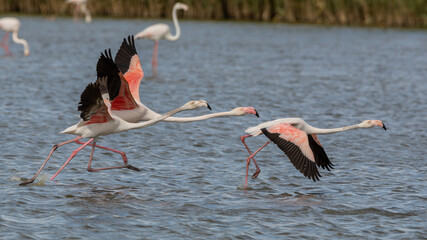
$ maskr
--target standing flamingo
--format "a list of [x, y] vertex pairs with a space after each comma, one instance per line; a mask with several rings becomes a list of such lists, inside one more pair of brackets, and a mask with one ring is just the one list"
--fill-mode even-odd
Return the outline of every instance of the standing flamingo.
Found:
[[[330, 161], [317, 137], [317, 134], [330, 134], [360, 128], [371, 128], [377, 126], [381, 127], [386, 130], [384, 123], [380, 120], [366, 120], [358, 124], [338, 128], [328, 129], [322, 129], [311, 126], [302, 119], [298, 118], [284, 118], [262, 123], [256, 126], [248, 128], [245, 132], [250, 134], [241, 137], [242, 142], [246, 148], [250, 155], [247, 159], [245, 181], [245, 190], [247, 185], [249, 164], [252, 158], [256, 167], [256, 171], [251, 178], [256, 178], [260, 172], [260, 170], [254, 158], [258, 152], [272, 141], [286, 154], [296, 169], [300, 171], [305, 176], [314, 181], [319, 180], [320, 175], [316, 165], [328, 170], [334, 166]], [[252, 154], [245, 142], [245, 138], [263, 134], [270, 139]]]
[[78, 20], [78, 15], [80, 11], [84, 13], [85, 15], [85, 22], [90, 23], [92, 20], [90, 12], [87, 8], [87, 0], [66, 0], [66, 3], [72, 3], [76, 5], [76, 6], [73, 12], [73, 20], [76, 21]]
[[[195, 101], [191, 101], [181, 107], [171, 111], [159, 117], [143, 123], [130, 123], [123, 120], [118, 117], [111, 114], [110, 94], [118, 93], [116, 88], [120, 88], [120, 83], [111, 83], [117, 80], [113, 78], [107, 81], [108, 77], [99, 78], [95, 84], [90, 83], [82, 93], [78, 109], [81, 113], [80, 117], [82, 118], [78, 123], [65, 129], [60, 133], [77, 135], [78, 137], [68, 141], [54, 145], [50, 153], [34, 177], [21, 183], [20, 185], [32, 183], [40, 173], [55, 150], [59, 147], [72, 142], [83, 144], [74, 151], [58, 172], [53, 175], [50, 180], [53, 180], [65, 167], [79, 151], [88, 145], [92, 145], [92, 149], [87, 169], [89, 172], [109, 169], [126, 168], [137, 171], [141, 170], [128, 164], [125, 153], [117, 150], [97, 145], [96, 142], [99, 136], [112, 134], [129, 130], [142, 128], [150, 126], [176, 113], [187, 110], [192, 110], [201, 107], [208, 107], [207, 102], [203, 100]], [[121, 154], [125, 165], [95, 169], [91, 169], [91, 164], [95, 146], [104, 149], [112, 151]], [[79, 142], [83, 138], [90, 138], [85, 142]], [[106, 58], [111, 58], [111, 51], [109, 57], [106, 50]], [[113, 94], [111, 100], [116, 96]]]
[[160, 23], [152, 25], [146, 28], [142, 31], [136, 34], [135, 39], [144, 38], [151, 40], [155, 42], [152, 58], [152, 65], [153, 75], [156, 76], [158, 67], [158, 44], [160, 39], [165, 39], [170, 41], [174, 41], [178, 40], [181, 34], [180, 27], [178, 23], [177, 16], [177, 10], [181, 10], [187, 11], [189, 7], [185, 4], [178, 2], [173, 6], [172, 15], [174, 25], [176, 31], [175, 35], [172, 35], [169, 26], [166, 24]]
[[12, 39], [15, 43], [22, 44], [24, 47], [24, 55], [28, 57], [30, 53], [28, 44], [26, 40], [24, 39], [18, 38], [18, 34], [20, 27], [20, 22], [17, 18], [9, 17], [3, 17], [5, 18], [0, 18], [0, 30], [2, 30], [6, 32], [1, 42], [0, 41], [0, 46], [5, 50], [6, 54], [7, 55], [11, 55], [8, 44], [9, 38], [9, 32], [12, 32]]
[[[147, 121], [160, 116], [160, 115], [141, 103], [139, 93], [139, 86], [144, 75], [135, 46], [133, 37], [129, 36], [128, 39], [124, 39], [122, 44], [115, 58], [115, 63], [118, 67], [120, 71], [119, 76], [117, 76], [116, 72], [110, 72], [109, 78], [115, 77], [113, 75], [121, 79], [121, 89], [117, 97], [112, 102], [112, 113], [129, 122]], [[238, 107], [230, 111], [216, 113], [193, 117], [170, 117], [162, 121], [171, 122], [177, 122], [181, 123], [206, 120], [211, 118], [233, 116], [241, 116], [251, 114], [259, 116], [258, 112], [252, 107]], [[106, 71], [101, 67], [97, 67], [97, 76], [101, 78]], [[114, 64], [114, 62], [110, 62], [110, 66]]]

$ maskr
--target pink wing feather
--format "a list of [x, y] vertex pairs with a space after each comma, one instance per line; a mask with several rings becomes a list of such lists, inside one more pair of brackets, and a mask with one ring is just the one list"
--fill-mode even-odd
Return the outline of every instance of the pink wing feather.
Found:
[[305, 132], [298, 129], [287, 123], [280, 123], [269, 127], [261, 129], [264, 135], [268, 137], [271, 141], [278, 145], [278, 146], [288, 157], [296, 169], [300, 171], [305, 176], [314, 181], [319, 180], [320, 175], [317, 168], [314, 154], [310, 147], [308, 136]]
[[127, 40], [125, 38], [115, 58], [116, 64], [120, 70], [123, 74], [131, 93], [133, 97], [136, 101], [140, 101], [139, 93], [139, 89], [141, 81], [144, 76], [144, 73], [141, 66], [140, 60], [135, 47], [134, 40], [133, 36], [129, 36]]
[[267, 129], [270, 133], [276, 133], [280, 134], [279, 137], [288, 141], [294, 144], [299, 147], [301, 151], [310, 161], [315, 162], [315, 159], [312, 151], [309, 146], [307, 134], [303, 131], [289, 124], [285, 123], [281, 123], [272, 126]]

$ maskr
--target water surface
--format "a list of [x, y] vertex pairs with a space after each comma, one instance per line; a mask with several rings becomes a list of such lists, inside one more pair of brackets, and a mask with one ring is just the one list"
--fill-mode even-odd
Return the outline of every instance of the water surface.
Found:
[[[101, 51], [110, 47], [114, 55], [124, 37], [158, 21], [95, 19], [91, 24], [75, 23], [68, 19], [58, 19], [52, 22], [41, 18], [23, 17], [20, 35], [30, 42], [31, 55], [24, 59], [21, 46], [10, 43], [14, 57], [0, 57], [0, 80], [2, 85], [0, 97], [2, 149], [0, 153], [0, 239], [7, 239], [102, 239], [324, 239], [337, 238], [360, 239], [420, 239], [426, 237], [426, 205], [427, 85], [427, 31], [246, 23], [182, 21], [183, 36], [176, 42], [161, 41], [159, 48], [159, 76], [151, 77], [151, 58], [153, 42], [140, 40], [136, 42], [145, 75], [141, 88], [141, 98], [146, 105], [159, 112], [166, 112], [190, 100], [207, 99], [215, 111], [226, 111], [238, 106], [255, 106], [261, 115], [259, 119], [253, 116], [212, 119], [208, 121], [183, 124], [161, 123], [148, 128], [102, 137], [97, 143], [125, 151], [131, 164], [144, 169], [141, 173], [124, 169], [90, 173], [86, 171], [90, 149], [80, 152], [54, 181], [48, 180], [69, 156], [76, 145], [67, 145], [57, 150], [35, 184], [23, 187], [17, 185], [21, 180], [32, 176], [46, 157], [53, 145], [73, 137], [57, 133], [78, 121], [77, 103], [85, 86], [96, 78], [95, 65]], [[354, 124], [366, 119], [382, 119], [390, 130], [374, 129], [353, 131], [319, 137], [336, 168], [332, 171], [320, 170], [322, 180], [315, 183], [302, 176], [276, 146], [271, 145], [259, 153], [257, 160], [262, 171], [258, 178], [249, 180], [249, 190], [243, 191], [246, 152], [239, 139], [247, 127], [282, 117], [300, 117], [316, 127], [330, 128]], [[104, 151], [96, 150], [93, 167], [120, 165], [121, 156]], [[246, 141], [254, 150], [268, 140], [261, 136]], [[178, 114], [184, 116], [209, 113], [206, 109]]]

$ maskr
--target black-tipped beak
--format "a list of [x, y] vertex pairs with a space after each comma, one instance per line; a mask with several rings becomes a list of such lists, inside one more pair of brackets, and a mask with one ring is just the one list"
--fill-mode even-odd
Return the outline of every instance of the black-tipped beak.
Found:
[[208, 103], [207, 104], [207, 108], [210, 110], [212, 110], [212, 109]]
[[257, 110], [254, 111], [256, 112], [255, 116], [259, 118], [259, 114]]
[[383, 127], [381, 127], [385, 130], [387, 130], [387, 129], [384, 123], [383, 122]]

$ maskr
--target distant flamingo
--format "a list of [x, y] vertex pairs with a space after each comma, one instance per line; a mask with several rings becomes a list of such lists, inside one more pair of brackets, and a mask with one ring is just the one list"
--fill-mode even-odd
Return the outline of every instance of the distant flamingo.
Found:
[[[133, 37], [129, 36], [127, 40], [125, 38], [115, 58], [115, 63], [118, 67], [121, 73], [117, 76], [116, 72], [111, 72], [110, 78], [115, 77], [121, 79], [121, 85], [122, 87], [117, 97], [112, 102], [112, 113], [129, 122], [137, 122], [150, 120], [161, 116], [141, 103], [139, 93], [139, 86], [144, 75], [135, 46]], [[212, 118], [232, 116], [241, 116], [249, 114], [255, 115], [259, 117], [258, 112], [252, 107], [238, 107], [230, 111], [216, 113], [193, 117], [170, 117], [162, 121], [171, 122], [178, 122], [182, 123], [187, 122], [200, 121]], [[97, 76], [101, 78], [106, 71], [101, 67], [97, 67]], [[114, 63], [109, 63], [113, 65]]]
[[76, 5], [76, 6], [73, 12], [73, 17], [74, 21], [77, 21], [78, 19], [78, 15], [80, 11], [84, 13], [85, 15], [85, 22], [90, 23], [92, 19], [91, 16], [90, 12], [87, 8], [87, 0], [66, 0], [67, 3], [72, 3]]
[[15, 43], [22, 44], [24, 47], [24, 55], [28, 57], [30, 53], [28, 44], [26, 40], [18, 38], [18, 34], [20, 27], [20, 22], [17, 18], [9, 17], [3, 17], [5, 18], [0, 18], [0, 30], [2, 30], [6, 32], [1, 42], [0, 41], [0, 46], [5, 50], [5, 54], [7, 55], [11, 55], [11, 53], [8, 46], [9, 36], [9, 32], [12, 32], [12, 39]]
[[[78, 109], [81, 113], [80, 117], [82, 118], [78, 123], [65, 129], [60, 133], [77, 135], [78, 137], [62, 143], [54, 145], [50, 153], [34, 177], [21, 183], [20, 185], [32, 183], [40, 173], [55, 150], [59, 147], [72, 142], [83, 144], [74, 151], [58, 172], [53, 175], [50, 180], [53, 180], [65, 167], [79, 151], [88, 145], [92, 145], [92, 149], [87, 169], [89, 171], [97, 171], [109, 169], [126, 168], [137, 171], [141, 170], [128, 164], [125, 153], [117, 150], [97, 145], [96, 142], [99, 136], [147, 127], [156, 123], [168, 117], [181, 111], [192, 110], [201, 107], [208, 107], [207, 102], [203, 100], [195, 101], [191, 101], [181, 107], [171, 111], [153, 120], [141, 123], [130, 123], [123, 120], [118, 117], [111, 114], [110, 93], [117, 93], [117, 89], [112, 88], [120, 88], [120, 84], [114, 83], [115, 79], [107, 80], [107, 77], [99, 78], [95, 84], [90, 83], [86, 88], [82, 94]], [[121, 154], [125, 165], [120, 166], [108, 167], [96, 169], [91, 169], [91, 164], [95, 146], [104, 149], [112, 151]], [[84, 143], [79, 141], [83, 138], [91, 138]], [[107, 58], [111, 58], [111, 53], [108, 55], [106, 51]], [[112, 99], [116, 96], [112, 95]]]
[[172, 16], [174, 25], [176, 30], [176, 34], [172, 36], [170, 29], [168, 25], [162, 23], [151, 25], [135, 35], [135, 39], [144, 38], [151, 40], [155, 42], [154, 49], [152, 57], [152, 63], [153, 75], [156, 76], [158, 67], [158, 44], [160, 39], [165, 39], [170, 41], [174, 41], [178, 40], [181, 34], [180, 27], [178, 23], [177, 16], [177, 10], [181, 10], [187, 11], [189, 7], [185, 4], [177, 2], [173, 7]]
[[[262, 123], [256, 126], [248, 128], [245, 132], [250, 134], [241, 137], [242, 142], [246, 148], [250, 155], [247, 159], [245, 182], [245, 188], [246, 190], [248, 175], [248, 167], [252, 158], [256, 167], [256, 171], [252, 178], [256, 178], [260, 172], [260, 170], [254, 158], [259, 151], [272, 141], [286, 154], [296, 169], [300, 171], [305, 176], [314, 181], [319, 180], [320, 175], [316, 165], [328, 170], [334, 166], [330, 161], [317, 137], [317, 134], [330, 134], [360, 128], [371, 128], [377, 126], [381, 127], [386, 130], [384, 123], [379, 120], [366, 120], [358, 124], [344, 127], [329, 129], [322, 129], [313, 127], [306, 123], [303, 119], [297, 118], [284, 118]], [[245, 142], [245, 138], [260, 135], [262, 134], [271, 139], [252, 154]]]

